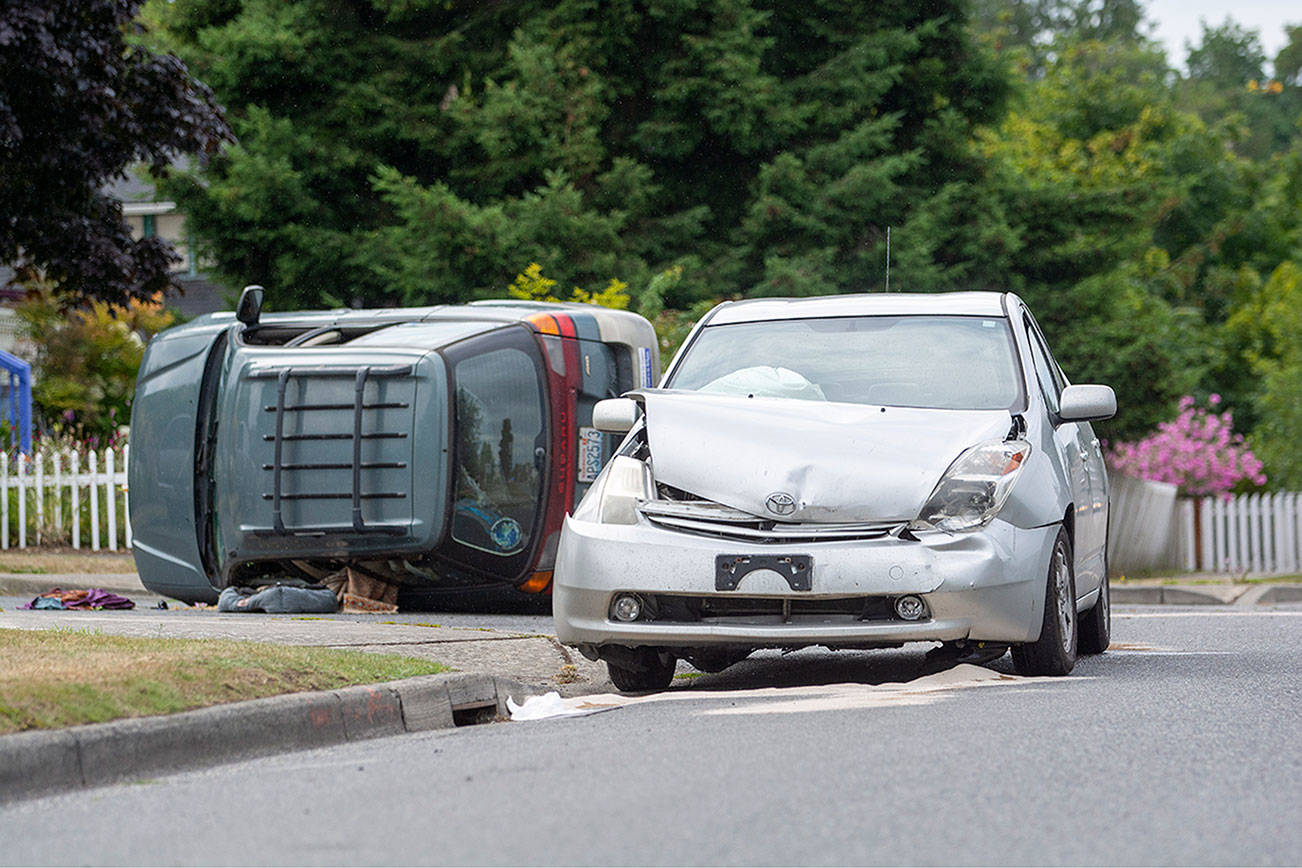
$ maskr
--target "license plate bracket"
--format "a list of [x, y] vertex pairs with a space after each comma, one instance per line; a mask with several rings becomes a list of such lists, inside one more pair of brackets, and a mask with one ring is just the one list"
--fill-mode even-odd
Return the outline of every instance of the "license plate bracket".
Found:
[[734, 591], [746, 575], [757, 570], [770, 570], [782, 576], [793, 591], [812, 591], [812, 557], [804, 554], [788, 554], [784, 555], [716, 555], [715, 588], [720, 591]]

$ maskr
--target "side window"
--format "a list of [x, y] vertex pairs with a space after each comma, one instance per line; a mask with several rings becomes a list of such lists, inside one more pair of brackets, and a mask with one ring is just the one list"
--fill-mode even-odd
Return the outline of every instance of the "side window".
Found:
[[1059, 410], [1059, 397], [1062, 386], [1059, 376], [1037, 331], [1030, 322], [1026, 320], [1025, 324], [1033, 363], [1042, 393], [1049, 408], [1055, 415]]

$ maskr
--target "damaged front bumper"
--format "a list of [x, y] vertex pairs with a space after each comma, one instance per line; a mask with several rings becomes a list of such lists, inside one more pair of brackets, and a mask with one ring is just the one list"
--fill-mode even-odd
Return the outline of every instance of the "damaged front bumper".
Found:
[[[998, 519], [980, 531], [951, 534], [930, 532], [912, 539], [892, 534], [854, 540], [753, 542], [667, 529], [642, 519], [631, 525], [603, 524], [567, 518], [555, 570], [553, 607], [558, 639], [572, 646], [653, 646], [666, 648], [743, 647], [880, 647], [915, 641], [979, 641], [1018, 643], [1036, 640], [1042, 622], [1047, 565], [1058, 527], [1019, 528]], [[631, 621], [616, 620], [611, 610], [616, 597], [634, 594], [642, 604], [640, 617]], [[894, 600], [916, 594], [927, 608], [919, 620], [904, 620], [895, 613]], [[729, 569], [738, 557], [752, 562]], [[785, 562], [785, 558], [807, 559], [809, 563]], [[754, 564], [773, 567], [748, 570]]]

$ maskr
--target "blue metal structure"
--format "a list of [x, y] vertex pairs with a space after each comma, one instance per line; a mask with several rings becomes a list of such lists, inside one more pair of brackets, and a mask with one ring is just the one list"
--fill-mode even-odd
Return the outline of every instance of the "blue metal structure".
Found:
[[0, 350], [0, 369], [8, 373], [8, 401], [0, 401], [0, 422], [8, 422], [12, 438], [16, 433], [22, 453], [32, 453], [32, 414], [31, 365], [22, 359], [6, 351]]

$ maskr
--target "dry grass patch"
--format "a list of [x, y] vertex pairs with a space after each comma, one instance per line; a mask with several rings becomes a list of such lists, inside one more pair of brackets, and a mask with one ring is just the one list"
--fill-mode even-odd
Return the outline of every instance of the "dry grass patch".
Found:
[[0, 733], [50, 728], [183, 711], [217, 704], [282, 694], [386, 681], [447, 671], [441, 664], [414, 658], [349, 651], [220, 640], [144, 639], [62, 629], [50, 630], [0, 629]]
[[128, 552], [95, 552], [81, 551], [69, 548], [53, 548], [34, 550], [13, 550], [0, 552], [0, 573], [47, 574], [75, 573], [86, 574], [130, 574], [136, 572], [133, 557]]

